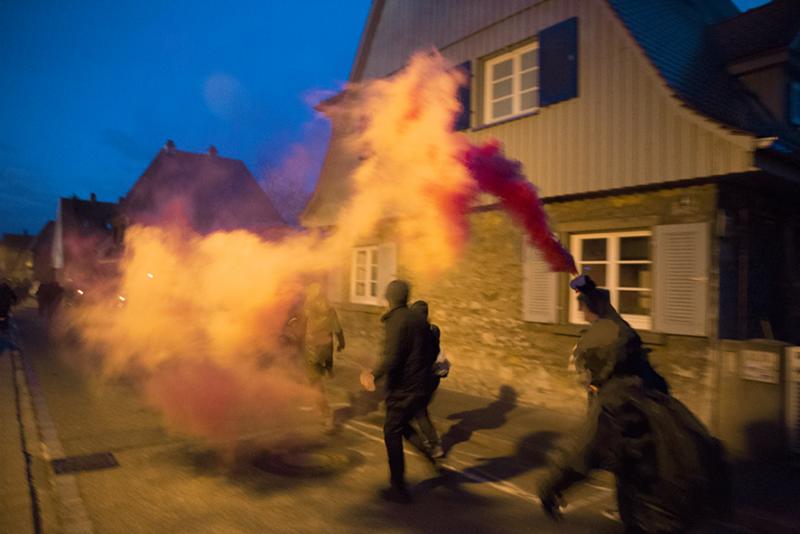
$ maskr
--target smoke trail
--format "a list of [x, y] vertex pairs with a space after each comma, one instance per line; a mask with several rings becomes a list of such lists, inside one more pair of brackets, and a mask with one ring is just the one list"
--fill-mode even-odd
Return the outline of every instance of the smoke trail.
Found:
[[[455, 96], [465, 77], [436, 52], [416, 54], [407, 67], [392, 77], [351, 86], [342, 97], [324, 106], [342, 140], [342, 146], [358, 163], [348, 176], [342, 176], [342, 206], [330, 233], [298, 232], [272, 242], [244, 230], [198, 235], [171, 217], [168, 224], [129, 227], [119, 277], [96, 285], [92, 293], [101, 296], [72, 311], [68, 319], [92, 353], [100, 354], [100, 370], [105, 377], [131, 373], [141, 378], [142, 394], [163, 412], [168, 423], [181, 430], [216, 439], [231, 439], [280, 419], [291, 421], [292, 410], [303, 404], [313, 404], [317, 392], [305, 385], [296, 356], [281, 340], [288, 317], [301, 298], [305, 286], [341, 265], [355, 246], [389, 228], [407, 268], [420, 277], [441, 274], [456, 264], [468, 237], [468, 210], [480, 190], [496, 194], [556, 270], [575, 269], [570, 257], [552, 236], [535, 190], [521, 175], [518, 163], [502, 158], [497, 145], [471, 146], [465, 136], [452, 131], [459, 104]], [[117, 294], [125, 297], [124, 307], [110, 307]], [[200, 214], [204, 207], [188, 206]]]
[[464, 155], [464, 162], [477, 182], [480, 190], [498, 197], [503, 207], [527, 232], [530, 244], [538, 248], [553, 272], [577, 273], [575, 262], [571, 255], [554, 235], [549, 226], [548, 218], [534, 185], [525, 178], [521, 171], [521, 163], [503, 157], [498, 141], [490, 141], [480, 146], [470, 146]]

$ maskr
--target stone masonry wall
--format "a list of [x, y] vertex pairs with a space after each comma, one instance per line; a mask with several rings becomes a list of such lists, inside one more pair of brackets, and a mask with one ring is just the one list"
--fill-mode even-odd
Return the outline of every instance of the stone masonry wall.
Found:
[[[567, 369], [568, 356], [577, 339], [579, 327], [567, 324], [568, 299], [573, 297], [567, 288], [568, 276], [560, 276], [559, 300], [560, 320], [556, 325], [531, 323], [522, 320], [522, 234], [502, 211], [486, 210], [471, 214], [472, 233], [462, 261], [448, 274], [436, 280], [412, 280], [412, 300], [421, 298], [430, 302], [431, 320], [442, 327], [442, 347], [453, 364], [452, 372], [442, 386], [486, 396], [495, 396], [502, 385], [513, 386], [522, 402], [578, 413], [586, 409], [586, 396], [574, 373]], [[646, 228], [659, 224], [713, 221], [716, 199], [715, 186], [709, 185], [548, 204], [547, 209], [564, 242], [568, 242], [569, 232], [607, 230]], [[675, 394], [705, 421], [710, 421], [713, 374], [713, 354], [709, 340], [716, 335], [712, 327], [708, 339], [643, 332], [643, 338], [653, 350], [651, 357], [656, 368], [666, 376]], [[377, 307], [342, 304], [338, 306], [348, 341], [348, 349], [343, 356], [364, 366], [373, 366], [381, 347], [380, 311]], [[715, 252], [712, 251], [710, 279], [709, 326], [716, 324], [717, 305], [713, 297], [717, 278]], [[398, 277], [408, 276], [403, 269], [403, 249], [398, 248]]]

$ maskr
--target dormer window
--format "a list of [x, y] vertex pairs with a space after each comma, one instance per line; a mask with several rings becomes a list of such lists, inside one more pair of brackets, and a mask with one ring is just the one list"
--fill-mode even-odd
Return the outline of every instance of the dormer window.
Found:
[[539, 72], [538, 41], [518, 48], [486, 61], [484, 65], [484, 76], [485, 84], [484, 123], [491, 123], [530, 113], [538, 109], [539, 105]]

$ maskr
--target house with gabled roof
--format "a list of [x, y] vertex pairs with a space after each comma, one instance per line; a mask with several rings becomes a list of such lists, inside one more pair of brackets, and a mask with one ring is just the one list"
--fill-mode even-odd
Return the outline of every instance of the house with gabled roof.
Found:
[[185, 225], [199, 233], [206, 234], [219, 230], [247, 229], [261, 234], [269, 234], [286, 224], [243, 161], [221, 156], [213, 146], [205, 153], [194, 153], [177, 149], [173, 141], [168, 140], [122, 201], [124, 214], [128, 219], [126, 224], [142, 223], [155, 225], [176, 224]]
[[[770, 337], [799, 344], [800, 288], [795, 270], [800, 256], [800, 139], [792, 110], [799, 109], [796, 2], [781, 0], [753, 12], [741, 13], [730, 0], [438, 0], [374, 0], [351, 73], [351, 82], [387, 77], [402, 67], [414, 51], [433, 45], [470, 75], [461, 97], [463, 111], [456, 124], [474, 142], [496, 137], [538, 188], [561, 241], [569, 247], [580, 269], [610, 291], [613, 303], [652, 349], [653, 364], [669, 379], [674, 393], [707, 421], [711, 419], [717, 380], [719, 347], [722, 340]], [[492, 394], [503, 384], [514, 387], [523, 401], [578, 411], [585, 410], [585, 398], [573, 375], [566, 370], [568, 355], [584, 325], [566, 275], [551, 273], [497, 204], [476, 205], [470, 217], [472, 233], [463, 261], [441, 281], [412, 280], [416, 297], [429, 300], [433, 320], [443, 328], [443, 345], [454, 363], [448, 385], [469, 391]], [[364, 239], [332, 278], [330, 296], [338, 305], [352, 354], [374, 355], [379, 342], [381, 303], [378, 287], [395, 276], [407, 277], [402, 250], [388, 230]], [[315, 192], [301, 219], [309, 227], [331, 226], [351, 189], [348, 182], [359, 157], [346, 151], [341, 138], [349, 125], [333, 123], [333, 137]], [[765, 20], [782, 28], [780, 36], [761, 31]]]
[[100, 278], [112, 275], [121, 251], [121, 243], [115, 239], [115, 221], [118, 215], [118, 204], [111, 202], [99, 201], [93, 192], [88, 200], [74, 196], [67, 198], [59, 198], [55, 222], [52, 229], [52, 242], [50, 246], [52, 276], [47, 276], [44, 272], [42, 280], [54, 279], [63, 285], [79, 288]]

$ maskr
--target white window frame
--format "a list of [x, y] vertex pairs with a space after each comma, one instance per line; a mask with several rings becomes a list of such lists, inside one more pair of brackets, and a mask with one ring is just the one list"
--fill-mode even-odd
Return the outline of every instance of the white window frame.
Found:
[[[524, 72], [540, 70], [538, 49], [540, 44], [536, 41], [529, 44], [518, 47], [511, 51], [485, 61], [483, 65], [483, 124], [489, 124], [504, 121], [536, 112], [540, 107], [540, 100], [537, 96], [536, 106], [532, 108], [521, 110], [521, 77], [522, 71], [521, 67], [522, 55], [532, 50], [536, 50], [536, 66]], [[492, 117], [492, 85], [494, 81], [491, 74], [493, 66], [512, 58], [512, 88], [511, 92], [512, 98], [512, 110], [510, 114], [497, 117]], [[535, 87], [538, 96], [540, 93], [540, 78]]]
[[[651, 285], [655, 278], [654, 269], [655, 265], [652, 248], [653, 232], [649, 230], [638, 230], [636, 231], [606, 232], [572, 234], [570, 238], [570, 245], [576, 264], [581, 272], [583, 271], [582, 248], [581, 244], [583, 240], [605, 238], [607, 242], [606, 261], [593, 261], [592, 264], [606, 264], [606, 286], [601, 286], [610, 291], [611, 302], [614, 307], [619, 309], [619, 291], [629, 289], [644, 290], [650, 292], [651, 298], [651, 315], [620, 314], [634, 328], [644, 330], [653, 330], [653, 315], [655, 307], [653, 287], [645, 289], [641, 288], [628, 288], [619, 286], [619, 265], [630, 264], [649, 264], [651, 268]], [[651, 241], [650, 260], [619, 260], [620, 246], [620, 239], [625, 237], [650, 237]], [[569, 321], [574, 324], [587, 324], [578, 308], [577, 298], [571, 294], [569, 310]], [[591, 270], [587, 273], [591, 276]]]
[[[350, 302], [362, 304], [379, 305], [381, 297], [379, 283], [380, 278], [379, 247], [377, 246], [369, 246], [355, 247], [352, 254], [350, 284]], [[366, 277], [360, 281], [358, 278], [358, 258], [360, 253], [366, 254]], [[365, 284], [365, 291], [363, 295], [357, 295], [357, 286], [360, 282]]]

